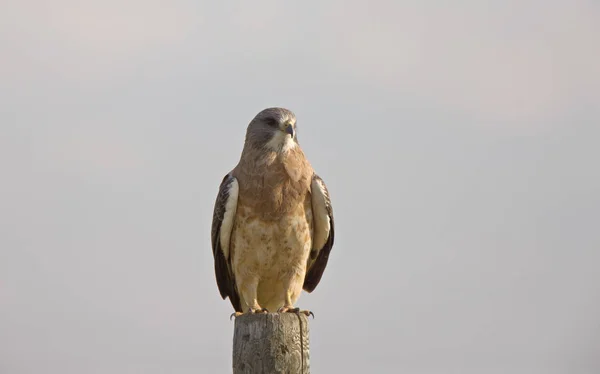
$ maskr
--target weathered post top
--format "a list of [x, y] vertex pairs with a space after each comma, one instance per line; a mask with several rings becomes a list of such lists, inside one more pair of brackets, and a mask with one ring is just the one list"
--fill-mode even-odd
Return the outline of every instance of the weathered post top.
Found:
[[302, 313], [298, 314], [292, 313], [268, 313], [264, 314], [244, 314], [235, 319], [233, 346], [233, 374], [271, 373], [302, 374], [309, 374], [309, 337], [308, 318]]

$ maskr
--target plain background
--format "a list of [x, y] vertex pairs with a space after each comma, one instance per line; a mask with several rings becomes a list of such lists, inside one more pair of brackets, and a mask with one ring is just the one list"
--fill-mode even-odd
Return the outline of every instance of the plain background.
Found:
[[209, 236], [213, 205], [220, 180], [239, 160], [246, 124], [263, 108], [282, 105], [297, 113], [300, 143], [332, 194], [337, 225], [336, 242], [326, 273], [314, 294], [301, 296], [299, 306], [316, 312], [311, 325], [311, 364], [314, 373], [401, 373], [434, 374], [467, 373], [600, 373], [600, 144], [600, 4], [596, 1], [307, 1], [297, 4], [279, 2], [3, 0], [0, 11], [0, 374], [229, 373], [233, 326], [229, 302], [220, 300], [215, 282]]

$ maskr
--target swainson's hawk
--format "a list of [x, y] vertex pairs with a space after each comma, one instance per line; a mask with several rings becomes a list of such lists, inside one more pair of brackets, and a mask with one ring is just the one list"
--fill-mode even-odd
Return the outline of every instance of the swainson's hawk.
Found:
[[269, 108], [258, 113], [248, 126], [244, 146], [239, 163], [222, 181], [214, 208], [212, 227], [212, 245], [216, 279], [222, 299], [228, 296], [236, 313], [279, 312], [299, 312], [295, 305], [303, 289], [311, 293], [318, 284], [325, 269], [334, 240], [334, 222], [330, 197], [323, 180], [316, 174], [302, 151], [296, 136], [296, 118], [292, 112], [283, 108]]

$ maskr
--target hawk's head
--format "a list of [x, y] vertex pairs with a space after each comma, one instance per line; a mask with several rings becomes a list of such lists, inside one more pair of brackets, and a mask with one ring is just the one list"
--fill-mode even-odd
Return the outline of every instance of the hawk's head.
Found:
[[297, 145], [296, 128], [296, 119], [294, 113], [287, 109], [283, 108], [269, 108], [258, 113], [248, 126], [246, 136], [246, 145], [255, 148], [261, 148], [277, 152], [286, 152]]

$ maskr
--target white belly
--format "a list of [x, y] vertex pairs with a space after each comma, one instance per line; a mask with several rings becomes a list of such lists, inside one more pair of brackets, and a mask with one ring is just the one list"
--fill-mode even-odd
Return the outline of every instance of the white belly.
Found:
[[233, 270], [243, 304], [250, 304], [252, 300], [245, 300], [243, 296], [248, 294], [248, 288], [252, 288], [255, 281], [257, 301], [262, 307], [274, 311], [285, 304], [286, 293], [294, 304], [300, 295], [306, 271], [307, 260], [311, 249], [311, 236], [310, 207], [301, 206], [299, 214], [290, 214], [277, 221], [264, 221], [256, 217], [249, 208], [239, 207], [234, 230], [232, 236], [232, 264]]

